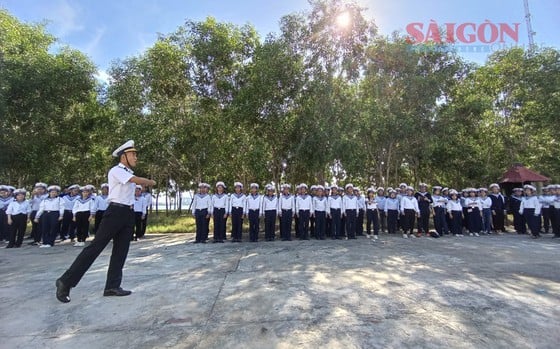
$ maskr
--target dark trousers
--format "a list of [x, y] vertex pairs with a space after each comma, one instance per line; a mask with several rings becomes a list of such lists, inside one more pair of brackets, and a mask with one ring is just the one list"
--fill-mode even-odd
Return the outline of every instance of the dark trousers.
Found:
[[433, 217], [434, 225], [436, 232], [440, 235], [447, 233], [446, 225], [446, 209], [443, 207], [434, 207], [434, 215]]
[[327, 238], [332, 236], [332, 218], [329, 216], [327, 216], [325, 222], [325, 230]]
[[90, 212], [88, 211], [85, 211], [81, 212], [77, 212], [75, 216], [76, 217], [76, 221], [75, 221], [77, 237], [78, 242], [85, 242], [88, 236], [89, 230], [89, 220]]
[[326, 212], [324, 211], [316, 211], [314, 212], [315, 218], [315, 237], [318, 239], [323, 240], [325, 239], [326, 225]]
[[552, 206], [550, 208], [550, 214], [552, 231], [555, 237], [560, 237], [560, 208], [556, 208]]
[[429, 232], [429, 223], [430, 213], [429, 206], [425, 207], [423, 207], [427, 205], [422, 205], [420, 209], [420, 216], [418, 220], [418, 229], [421, 233], [428, 234]]
[[32, 211], [31, 213], [30, 218], [32, 225], [31, 233], [31, 237], [34, 241], [35, 242], [40, 242], [42, 236], [40, 220], [37, 224], [35, 221], [35, 218], [38, 211]]
[[22, 245], [27, 223], [27, 214], [17, 214], [11, 216], [12, 222], [10, 232], [9, 246], [14, 246], [18, 247]]
[[282, 240], [285, 241], [290, 241], [291, 239], [292, 214], [293, 216], [292, 210], [282, 210], [282, 215], [280, 219], [280, 235]]
[[551, 225], [551, 221], [550, 217], [551, 215], [550, 213], [553, 208], [552, 209], [548, 207], [544, 207], [541, 209], [542, 221], [543, 231], [545, 234], [549, 233], [549, 232]]
[[492, 226], [492, 212], [490, 208], [484, 208], [482, 212], [482, 231], [487, 232], [493, 231]]
[[384, 210], [380, 210], [378, 211], [379, 215], [380, 230], [384, 232], [387, 231], [387, 216]]
[[315, 232], [315, 217], [311, 217], [310, 215], [309, 222], [309, 228], [310, 236], [312, 237], [316, 237]]
[[134, 215], [134, 228], [133, 239], [136, 240], [142, 237], [142, 212], [136, 212], [135, 210]]
[[44, 212], [40, 218], [43, 244], [47, 244], [53, 246], [54, 246], [55, 240], [58, 235], [60, 231], [59, 211], [51, 211], [49, 212]]
[[[148, 219], [149, 210], [148, 208], [145, 214], [143, 219], [142, 220], [142, 232], [141, 236], [143, 237], [145, 235], [147, 227], [147, 223]], [[225, 229], [224, 231], [224, 240], [225, 238]], [[224, 225], [224, 230], [225, 228], [225, 223]]]
[[371, 235], [371, 230], [373, 224], [373, 234], [378, 236], [379, 232], [379, 214], [377, 209], [368, 209], [367, 212], [367, 219], [366, 230], [368, 235]]
[[103, 218], [104, 212], [106, 211], [102, 210], [98, 210], [95, 215], [94, 228], [93, 232], [96, 233]]
[[275, 239], [275, 231], [276, 221], [277, 211], [275, 210], [266, 210], [265, 213], [265, 240], [267, 241], [271, 241]]
[[227, 239], [226, 234], [226, 226], [227, 218], [225, 218], [225, 208], [215, 208], [213, 212], [214, 230], [213, 232], [214, 236], [214, 241], [222, 242]]
[[463, 226], [466, 230], [470, 230], [469, 224], [468, 213], [468, 209], [467, 207], [463, 207], [462, 210], [464, 219], [463, 220]]
[[299, 221], [299, 225], [300, 239], [303, 240], [309, 240], [309, 227], [310, 211], [308, 210], [299, 210], [298, 215]]
[[396, 234], [398, 229], [398, 218], [399, 214], [398, 210], [387, 210], [387, 225], [388, 233], [391, 234]]
[[462, 233], [463, 226], [462, 217], [462, 211], [453, 211], [452, 210], [450, 219], [451, 231], [453, 235], [463, 234]]
[[232, 229], [231, 234], [232, 240], [239, 241], [241, 241], [242, 237], [243, 214], [243, 208], [241, 207], [232, 207], [231, 215], [232, 219]]
[[492, 210], [493, 213], [492, 218], [492, 225], [494, 230], [497, 231], [505, 232], [505, 217], [503, 208], [498, 210]]
[[108, 209], [106, 210], [102, 221], [94, 240], [86, 247], [81, 252], [70, 267], [59, 279], [68, 287], [75, 287], [79, 282], [83, 276], [106, 246], [112, 239], [113, 245], [106, 279], [105, 289], [113, 289], [121, 287], [122, 275], [122, 271], [128, 252], [134, 224], [134, 212], [131, 208], [113, 205], [109, 205]]
[[403, 231], [404, 229], [404, 233], [410, 234], [413, 233], [415, 220], [416, 216], [416, 211], [412, 209], [406, 209], [404, 210], [404, 214], [405, 215], [401, 216]]
[[364, 228], [363, 230], [364, 216], [365, 216], [364, 212], [365, 211], [360, 209], [358, 212], [355, 223], [356, 235], [361, 236], [363, 236]]
[[260, 214], [258, 209], [253, 209], [255, 210], [249, 210], [248, 216], [249, 222], [249, 233], [250, 241], [252, 242], [256, 242], [258, 241], [259, 229], [260, 231], [259, 227], [260, 221], [259, 223]]
[[63, 218], [60, 235], [61, 240], [63, 240], [69, 237], [69, 238], [74, 239], [75, 237], [76, 228], [75, 223], [73, 220], [73, 215], [72, 210], [65, 210], [64, 213]]
[[469, 230], [472, 233], [478, 233], [481, 231], [482, 227], [482, 219], [480, 210], [476, 207], [474, 208], [469, 208], [467, 211], [467, 218], [468, 222]]
[[524, 216], [520, 214], [516, 209], [513, 213], [513, 219], [514, 227], [517, 233], [520, 234], [525, 234], [527, 233], [526, 222]]
[[206, 217], [207, 217], [208, 213], [208, 209], [198, 209], [196, 210], [195, 211], [195, 217], [196, 231], [195, 242], [206, 242], [207, 238], [208, 238], [207, 234], [208, 230], [208, 221]]
[[540, 236], [540, 222], [541, 216], [539, 215], [535, 215], [535, 209], [533, 208], [525, 208], [523, 211], [523, 215], [526, 222], [533, 236]]
[[346, 222], [345, 222], [347, 237], [350, 239], [355, 239], [356, 237], [355, 233], [356, 231], [356, 221], [358, 214], [357, 216], [356, 210], [350, 209], [346, 210], [345, 211], [345, 218]]
[[333, 239], [339, 239], [342, 237], [341, 226], [341, 210], [339, 209], [332, 209], [330, 210], [331, 222], [331, 234]]
[[294, 224], [295, 236], [296, 238], [300, 238], [300, 231], [299, 218], [296, 214], [294, 217]]
[[10, 231], [9, 227], [7, 223], [7, 218], [6, 211], [4, 210], [0, 210], [0, 241], [7, 240], [9, 240], [10, 235]]

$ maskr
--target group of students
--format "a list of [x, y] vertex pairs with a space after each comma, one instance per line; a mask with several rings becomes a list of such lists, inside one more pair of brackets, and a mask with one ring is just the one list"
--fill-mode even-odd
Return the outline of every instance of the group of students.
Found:
[[[553, 232], [555, 238], [560, 238], [560, 185], [550, 185], [543, 188], [543, 194], [537, 197], [537, 189], [531, 185], [513, 189], [513, 195], [507, 197], [502, 194], [500, 186], [494, 182], [488, 188], [468, 188], [460, 191], [435, 185], [429, 193], [427, 184], [421, 183], [418, 191], [402, 182], [397, 188], [369, 188], [363, 197], [359, 189], [348, 183], [345, 187], [314, 185], [310, 187], [303, 183], [297, 186], [293, 195], [290, 184], [280, 185], [281, 194], [277, 195], [274, 184], [267, 185], [263, 194], [259, 194], [259, 184], [250, 183], [248, 195], [244, 193], [244, 185], [239, 182], [234, 182], [234, 191], [230, 194], [226, 193], [226, 185], [221, 181], [216, 183], [214, 194], [209, 193], [211, 186], [206, 183], [200, 183], [191, 205], [196, 224], [195, 244], [208, 242], [210, 218], [213, 220], [213, 243], [223, 243], [226, 239], [226, 221], [231, 216], [231, 242], [242, 242], [243, 219], [249, 219], [249, 240], [256, 243], [259, 237], [260, 221], [264, 217], [265, 241], [276, 240], [276, 224], [279, 219], [280, 237], [281, 241], [290, 241], [292, 237], [292, 225], [294, 225], [295, 237], [305, 241], [312, 237], [323, 240], [329, 237], [333, 239], [353, 239], [364, 234], [364, 219], [366, 223], [365, 236], [378, 240], [380, 230], [392, 234], [402, 233], [403, 238], [427, 236], [437, 238], [445, 235], [462, 236], [466, 233], [472, 236], [506, 232], [505, 224], [508, 214], [512, 214], [516, 233], [526, 234], [528, 228], [533, 238], [540, 238], [542, 227], [545, 233]], [[430, 230], [430, 217], [432, 217], [435, 230]]]
[[[62, 191], [60, 186], [39, 182], [35, 184], [29, 198], [25, 189], [17, 189], [12, 186], [0, 185], [0, 242], [8, 242], [7, 248], [16, 248], [22, 246], [28, 222], [31, 221], [30, 245], [36, 245], [42, 248], [53, 247], [58, 236], [61, 242], [68, 239], [77, 247], [83, 247], [91, 232], [95, 234], [109, 204], [107, 200], [109, 189], [108, 183], [103, 183], [100, 188], [101, 192], [97, 194], [96, 188], [92, 185], [80, 186], [76, 184], [68, 187]], [[148, 210], [152, 203], [151, 193], [140, 186], [136, 185], [134, 208], [135, 214], [135, 227], [132, 239], [136, 240], [143, 237], [146, 231]], [[92, 232], [90, 224], [94, 222]]]

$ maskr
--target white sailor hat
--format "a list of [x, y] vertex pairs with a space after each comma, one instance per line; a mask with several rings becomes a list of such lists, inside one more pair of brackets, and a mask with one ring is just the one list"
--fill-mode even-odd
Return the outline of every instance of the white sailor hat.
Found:
[[425, 183], [421, 183], [420, 182], [419, 187], [426, 187], [427, 189], [428, 185]]
[[109, 188], [109, 184], [107, 183], [102, 183], [100, 187], [101, 189], [105, 188]]
[[96, 187], [95, 186], [91, 184], [88, 184], [84, 187], [86, 187], [91, 191], [95, 191], [96, 189]]
[[234, 187], [238, 187], [242, 188], [244, 187], [242, 183], [240, 182], [234, 182]]
[[265, 187], [267, 191], [275, 191], [275, 189], [274, 185], [270, 184], [267, 184], [269, 185], [265, 185], [267, 186]]
[[409, 186], [405, 183], [400, 183], [399, 186], [399, 188], [406, 188]]
[[320, 190], [324, 191], [324, 189], [325, 189], [323, 185], [317, 185], [316, 188], [316, 190]]
[[468, 188], [464, 188], [466, 189], [462, 189], [461, 192], [464, 193], [468, 192]]
[[9, 191], [14, 192], [16, 189], [14, 186], [8, 185], [6, 187]]
[[142, 190], [143, 189], [142, 185], [136, 185], [135, 188], [137, 190]]
[[353, 188], [353, 184], [349, 183], [345, 185], [344, 189], [347, 190], [349, 188]]
[[493, 189], [495, 187], [499, 189], [500, 189], [500, 188], [499, 184], [495, 183], [491, 183], [493, 184], [490, 184], [489, 189]]
[[382, 187], [378, 187], [376, 191], [378, 192], [380, 191], [384, 191], [386, 190]]
[[396, 195], [397, 191], [395, 189], [391, 188], [389, 189], [388, 190], [389, 195], [390, 194], [395, 193]]
[[449, 188], [448, 187], [444, 187], [443, 189], [442, 187], [442, 192], [447, 191], [449, 191]]
[[68, 187], [69, 190], [73, 190], [78, 189], [79, 191], [80, 187], [78, 184], [74, 184]]
[[256, 183], [251, 183], [250, 186], [250, 188], [254, 188], [259, 189], [259, 185]]
[[536, 187], [535, 187], [532, 185], [527, 184], [522, 188], [526, 189], [530, 189], [532, 191], [536, 191]]
[[488, 189], [483, 187], [482, 187], [477, 190], [480, 192], [488, 192]]
[[311, 185], [310, 190], [316, 190], [317, 189], [317, 185]]
[[13, 193], [16, 196], [20, 194], [26, 195], [27, 192], [26, 191], [24, 188], [18, 188], [20, 189], [15, 189]]
[[86, 184], [86, 186], [83, 186], [79, 187], [79, 190], [82, 191], [91, 191], [90, 186], [89, 188]]
[[0, 191], [7, 191], [10, 189], [5, 185], [0, 185]]
[[360, 192], [360, 188], [359, 187], [355, 187], [352, 189], [356, 192]]
[[406, 190], [409, 191], [414, 191], [415, 189], [411, 186], [407, 186]]
[[49, 192], [54, 191], [60, 192], [61, 190], [60, 186], [56, 185], [52, 185], [47, 188], [48, 193]]
[[369, 194], [371, 192], [375, 193], [377, 191], [372, 187], [371, 187], [367, 189], [367, 193]]
[[467, 188], [467, 189], [466, 191], [470, 193], [473, 192], [478, 192], [478, 190], [476, 188], [472, 187], [471, 188]]
[[283, 191], [283, 189], [291, 189], [291, 185], [287, 183], [285, 183], [281, 186]]
[[441, 186], [433, 186], [432, 189], [433, 191], [440, 190], [441, 192], [442, 188]]
[[344, 191], [344, 188], [340, 187], [338, 187], [338, 191], [340, 192]]
[[338, 186], [333, 184], [333, 185], [330, 186], [331, 189], [337, 189], [338, 191]]
[[134, 142], [133, 140], [129, 140], [113, 151], [112, 156], [115, 157], [119, 157], [123, 154], [129, 152], [137, 152], [137, 150], [135, 148]]
[[513, 188], [512, 192], [513, 190], [514, 192], [517, 191], [523, 191], [523, 188]]
[[449, 195], [458, 195], [458, 191], [454, 189], [450, 189], [449, 191]]
[[34, 188], [36, 188], [41, 187], [45, 189], [47, 188], [47, 184], [42, 182], [36, 182]]
[[227, 188], [223, 181], [218, 181], [215, 185], [215, 187], [222, 186], [224, 189]]
[[308, 189], [308, 188], [307, 184], [303, 183], [300, 183], [299, 188], [303, 188]]
[[200, 182], [198, 185], [198, 188], [205, 188], [206, 187], [204, 182]]
[[394, 188], [393, 187], [389, 187], [388, 186], [387, 191], [394, 190]]

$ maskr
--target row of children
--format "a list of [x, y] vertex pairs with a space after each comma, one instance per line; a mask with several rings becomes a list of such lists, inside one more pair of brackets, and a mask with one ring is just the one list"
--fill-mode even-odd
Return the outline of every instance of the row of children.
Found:
[[[35, 185], [28, 201], [26, 197], [28, 192], [24, 189], [17, 189], [11, 186], [0, 185], [0, 241], [8, 241], [6, 248], [21, 247], [27, 227], [27, 223], [31, 221], [30, 245], [37, 245], [41, 248], [46, 248], [54, 246], [56, 238], [60, 235], [60, 242], [70, 238], [76, 247], [83, 247], [87, 238], [90, 234], [90, 222], [94, 220], [93, 233], [97, 230], [109, 203], [107, 200], [109, 188], [107, 183], [101, 184], [101, 193], [97, 196], [96, 189], [93, 185], [71, 185], [62, 192], [60, 186], [50, 185], [40, 182]], [[134, 209], [136, 219], [133, 240], [143, 237], [146, 229], [148, 209], [152, 200], [150, 193], [137, 185], [135, 196]]]
[[[401, 229], [403, 238], [426, 236], [437, 238], [444, 235], [462, 236], [465, 231], [472, 236], [506, 231], [505, 225], [508, 212], [513, 214], [516, 231], [521, 234], [526, 233], [528, 225], [533, 238], [539, 237], [542, 222], [547, 233], [550, 226], [555, 237], [560, 237], [560, 185], [545, 186], [543, 196], [536, 196], [536, 187], [529, 185], [514, 189], [511, 198], [504, 197], [498, 184], [491, 184], [489, 188], [469, 188], [461, 191], [435, 186], [428, 193], [428, 184], [421, 183], [418, 191], [402, 182], [397, 188], [368, 188], [366, 197], [362, 196], [359, 189], [348, 183], [345, 187], [315, 185], [310, 188], [305, 184], [297, 185], [295, 195], [291, 195], [291, 185], [281, 184], [281, 194], [276, 196], [275, 185], [266, 185], [264, 195], [259, 194], [259, 184], [251, 183], [249, 194], [243, 193], [244, 185], [239, 182], [234, 182], [234, 192], [228, 196], [224, 182], [216, 182], [214, 195], [208, 194], [211, 187], [208, 183], [199, 183], [199, 192], [193, 197], [192, 212], [196, 222], [196, 243], [205, 243], [208, 239], [210, 218], [214, 223], [214, 242], [222, 243], [226, 240], [226, 219], [231, 216], [231, 242], [241, 242], [243, 219], [249, 219], [249, 237], [251, 242], [258, 241], [260, 218], [264, 217], [265, 241], [274, 241], [276, 221], [280, 220], [280, 237], [284, 242], [292, 239], [292, 223], [295, 222], [295, 237], [306, 241], [311, 236], [321, 240], [327, 236], [333, 239], [354, 239], [363, 233], [364, 217], [366, 222], [366, 236], [377, 240], [380, 229], [394, 235]], [[432, 217], [435, 231], [430, 231], [430, 217]]]

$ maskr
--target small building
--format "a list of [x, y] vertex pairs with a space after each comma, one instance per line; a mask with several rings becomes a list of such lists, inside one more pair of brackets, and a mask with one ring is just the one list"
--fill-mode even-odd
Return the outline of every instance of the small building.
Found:
[[521, 187], [526, 184], [534, 184], [540, 190], [542, 184], [551, 180], [551, 179], [525, 167], [521, 163], [516, 163], [501, 176], [500, 183], [501, 187], [505, 190], [506, 195], [511, 195], [513, 188], [517, 187]]

